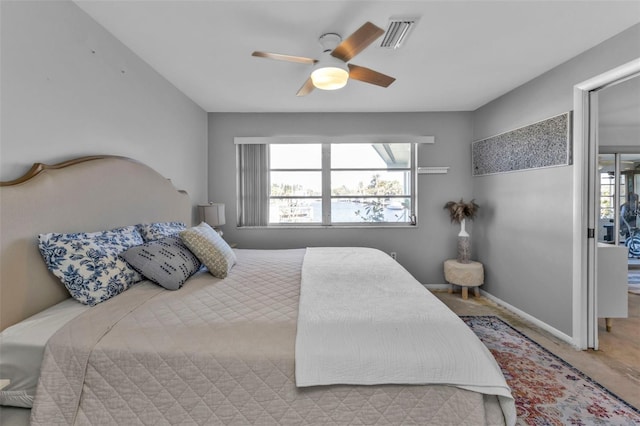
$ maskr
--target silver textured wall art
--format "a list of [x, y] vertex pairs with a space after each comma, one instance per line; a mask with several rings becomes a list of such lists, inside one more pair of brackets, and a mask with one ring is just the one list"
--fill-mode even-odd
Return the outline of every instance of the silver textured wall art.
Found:
[[567, 112], [551, 118], [489, 138], [473, 142], [472, 147], [472, 173], [476, 176], [558, 166], [570, 165], [572, 160], [571, 112]]

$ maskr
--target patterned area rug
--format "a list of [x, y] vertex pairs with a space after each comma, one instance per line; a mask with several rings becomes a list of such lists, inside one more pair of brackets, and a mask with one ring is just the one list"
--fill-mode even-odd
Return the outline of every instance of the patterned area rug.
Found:
[[640, 425], [640, 411], [619, 398], [575, 368], [536, 343], [495, 316], [462, 316], [463, 320], [489, 349], [499, 364], [515, 398], [519, 425], [583, 425]]

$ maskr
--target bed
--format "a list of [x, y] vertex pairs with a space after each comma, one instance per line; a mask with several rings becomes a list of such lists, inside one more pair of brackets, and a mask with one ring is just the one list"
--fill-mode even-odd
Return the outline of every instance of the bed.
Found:
[[[489, 352], [460, 320], [389, 257], [373, 249], [341, 247], [282, 250], [233, 250], [237, 261], [224, 279], [214, 277], [203, 267], [175, 292], [145, 280], [104, 302], [74, 312], [71, 319], [42, 334], [47, 336], [31, 418], [32, 424], [464, 424], [514, 424], [516, 410], [506, 383]], [[24, 177], [1, 186], [0, 325], [4, 331], [21, 325], [60, 303], [70, 303], [66, 289], [47, 269], [38, 250], [35, 235], [50, 232], [91, 232], [142, 223], [178, 221], [193, 224], [190, 198], [149, 167], [129, 159], [117, 157], [89, 157], [53, 166], [37, 165]]]

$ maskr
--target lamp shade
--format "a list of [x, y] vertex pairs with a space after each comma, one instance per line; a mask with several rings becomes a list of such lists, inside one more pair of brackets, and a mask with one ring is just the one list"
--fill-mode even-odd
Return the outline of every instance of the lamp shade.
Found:
[[207, 205], [200, 205], [199, 207], [201, 220], [207, 223], [212, 227], [217, 227], [221, 226], [225, 224], [225, 204], [221, 203], [210, 203]]
[[314, 86], [319, 89], [326, 90], [334, 90], [342, 88], [347, 84], [349, 73], [342, 68], [334, 67], [324, 67], [316, 69], [312, 72], [311, 77]]
[[345, 86], [349, 78], [349, 70], [346, 64], [342, 61], [327, 54], [319, 61], [311, 75], [311, 79], [314, 86], [319, 89], [326, 90], [334, 90], [339, 89]]

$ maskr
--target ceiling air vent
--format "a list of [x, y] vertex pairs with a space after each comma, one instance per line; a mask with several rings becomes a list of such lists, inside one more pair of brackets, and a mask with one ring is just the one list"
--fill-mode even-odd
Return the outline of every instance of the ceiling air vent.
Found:
[[385, 33], [385, 35], [381, 43], [380, 47], [386, 48], [397, 49], [401, 47], [406, 41], [410, 33], [417, 22], [419, 18], [413, 17], [408, 18], [390, 18], [388, 27]]

